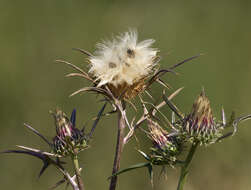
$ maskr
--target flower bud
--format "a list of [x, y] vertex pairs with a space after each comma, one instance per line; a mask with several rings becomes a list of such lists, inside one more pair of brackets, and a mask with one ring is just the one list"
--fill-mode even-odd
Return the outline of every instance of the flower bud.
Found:
[[193, 105], [191, 113], [184, 119], [183, 128], [190, 136], [190, 140], [193, 142], [195, 141], [199, 141], [203, 144], [206, 144], [214, 142], [220, 135], [220, 129], [218, 128], [213, 116], [211, 106], [210, 108], [210, 103], [207, 97], [206, 96], [204, 91], [203, 90], [199, 96], [198, 96]]
[[168, 135], [167, 131], [166, 131], [160, 127], [157, 123], [151, 120], [148, 120], [148, 125], [150, 133], [151, 138], [153, 141], [154, 145], [161, 149], [165, 149], [166, 145], [169, 144], [168, 138], [167, 135]]
[[153, 142], [153, 146], [151, 149], [151, 155], [149, 156], [151, 159], [153, 164], [160, 165], [166, 165], [166, 164], [170, 165], [174, 165], [174, 164], [177, 159], [178, 154], [179, 154], [181, 149], [181, 145], [176, 137], [174, 137], [168, 136], [168, 132], [161, 128], [158, 123], [148, 119], [148, 127], [150, 132], [149, 135]]
[[70, 122], [65, 113], [60, 110], [56, 109], [55, 113], [54, 114], [56, 130], [58, 136], [63, 139], [67, 137], [71, 137], [72, 136], [73, 128], [73, 124]]
[[57, 109], [53, 114], [55, 121], [56, 131], [57, 135], [53, 138], [54, 152], [62, 156], [66, 156], [70, 154], [75, 154], [84, 149], [87, 148], [87, 143], [83, 133], [80, 130], [75, 127], [75, 109], [72, 113], [71, 122], [68, 118], [65, 113], [60, 110]]

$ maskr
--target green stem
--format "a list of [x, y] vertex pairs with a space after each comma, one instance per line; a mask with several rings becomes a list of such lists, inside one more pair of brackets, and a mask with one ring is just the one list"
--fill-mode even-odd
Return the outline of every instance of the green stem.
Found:
[[84, 190], [84, 185], [81, 177], [79, 165], [78, 158], [76, 154], [74, 154], [73, 156], [72, 154], [72, 159], [74, 167], [76, 177], [78, 186], [79, 188], [79, 190]]
[[181, 172], [178, 185], [177, 190], [183, 190], [184, 185], [186, 181], [187, 176], [189, 171], [189, 167], [195, 152], [197, 147], [199, 143], [197, 142], [193, 144], [192, 145], [186, 159], [184, 164], [181, 168]]

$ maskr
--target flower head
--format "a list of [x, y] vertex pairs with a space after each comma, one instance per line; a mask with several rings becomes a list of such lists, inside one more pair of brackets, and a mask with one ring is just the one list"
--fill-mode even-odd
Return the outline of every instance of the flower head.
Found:
[[151, 120], [148, 120], [148, 127], [150, 132], [150, 136], [153, 141], [154, 146], [155, 146], [161, 149], [165, 149], [168, 144], [169, 146], [170, 142], [168, 138], [168, 132], [161, 128], [158, 124], [158, 123], [155, 122]]
[[69, 120], [64, 112], [58, 109], [57, 108], [54, 114], [53, 112], [53, 115], [55, 119], [55, 123], [57, 135], [62, 138], [71, 137], [73, 132], [73, 127], [74, 127], [72, 123]]
[[144, 87], [144, 80], [152, 73], [153, 69], [156, 64], [157, 53], [157, 49], [150, 48], [155, 41], [151, 39], [142, 41], [143, 42], [138, 42], [138, 37], [136, 31], [130, 31], [116, 37], [112, 41], [108, 41], [97, 45], [97, 50], [94, 56], [90, 56], [89, 60], [91, 67], [89, 71], [98, 82], [98, 88], [104, 85], [108, 85], [110, 89], [115, 96], [119, 96], [124, 93], [125, 98], [130, 98], [136, 96]]
[[55, 120], [56, 132], [57, 134], [53, 139], [54, 152], [59, 155], [66, 156], [70, 154], [75, 154], [84, 149], [88, 147], [87, 143], [87, 139], [86, 139], [84, 134], [80, 130], [75, 127], [75, 110], [73, 110], [71, 118], [71, 120], [69, 120], [65, 113], [58, 109], [56, 109], [56, 110], [53, 114]]
[[148, 158], [150, 158], [152, 163], [156, 165], [174, 165], [177, 160], [177, 156], [180, 154], [182, 145], [183, 144], [179, 143], [179, 139], [173, 136], [169, 136], [168, 132], [162, 128], [160, 127], [158, 123], [148, 119], [148, 126], [150, 134], [150, 138], [151, 138], [153, 142], [153, 146], [151, 149], [151, 153]]
[[213, 143], [214, 142], [221, 136], [222, 136], [221, 132], [223, 128], [223, 125], [221, 124], [216, 123], [212, 113], [212, 109], [211, 109], [209, 100], [206, 96], [204, 91], [203, 90], [199, 96], [198, 96], [193, 105], [192, 110], [190, 114], [184, 118], [183, 129], [184, 130], [190, 135], [190, 140], [195, 141], [199, 141], [203, 144]]

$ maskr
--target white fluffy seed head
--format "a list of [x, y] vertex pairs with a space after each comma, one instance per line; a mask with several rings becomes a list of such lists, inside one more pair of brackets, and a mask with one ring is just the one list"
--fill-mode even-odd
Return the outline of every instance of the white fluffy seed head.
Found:
[[138, 36], [136, 31], [130, 31], [115, 37], [112, 41], [107, 41], [101, 44], [97, 44], [97, 50], [94, 56], [91, 56], [89, 59], [91, 66], [89, 71], [99, 82], [98, 87], [106, 84], [110, 84], [116, 87], [123, 84], [132, 85], [136, 82], [149, 75], [152, 71], [155, 65], [154, 58], [156, 58], [158, 50], [150, 47], [154, 42], [154, 40], [150, 39], [142, 41], [138, 43], [137, 40]]

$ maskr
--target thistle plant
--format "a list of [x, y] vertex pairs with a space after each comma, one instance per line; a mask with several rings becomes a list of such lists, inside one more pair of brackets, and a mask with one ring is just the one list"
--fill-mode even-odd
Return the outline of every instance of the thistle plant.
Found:
[[[39, 178], [49, 166], [49, 165], [53, 165], [62, 173], [64, 178], [55, 185], [50, 189], [53, 189], [67, 181], [67, 185], [70, 184], [74, 190], [79, 190], [84, 189], [84, 187], [80, 172], [83, 169], [79, 167], [78, 160], [78, 156], [79, 152], [85, 150], [88, 146], [90, 140], [100, 118], [105, 108], [106, 104], [105, 104], [100, 111], [94, 123], [90, 132], [86, 134], [84, 128], [80, 130], [76, 127], [76, 110], [74, 109], [71, 115], [71, 117], [69, 120], [64, 112], [58, 109], [57, 108], [55, 112], [51, 112], [55, 120], [56, 136], [50, 141], [38, 131], [29, 125], [23, 124], [36, 135], [40, 137], [49, 147], [49, 151], [45, 151], [38, 149], [22, 146], [17, 145], [18, 149], [19, 148], [23, 150], [10, 150], [4, 151], [1, 153], [11, 153], [26, 154], [38, 158], [43, 161], [43, 166], [39, 173]], [[75, 171], [75, 175], [71, 176], [65, 169], [62, 165], [66, 163], [60, 160], [68, 156], [70, 156], [72, 159]]]
[[[60, 60], [57, 60], [57, 62], [65, 63], [79, 72], [77, 73], [72, 73], [66, 76], [80, 76], [92, 82], [93, 87], [86, 87], [74, 92], [71, 96], [81, 92], [90, 91], [103, 95], [106, 99], [114, 108], [114, 112], [118, 112], [117, 140], [112, 174], [115, 174], [119, 169], [121, 156], [125, 142], [125, 133], [124, 131], [127, 124], [131, 134], [134, 129], [129, 122], [126, 113], [126, 101], [132, 105], [130, 100], [142, 93], [153, 84], [153, 82], [157, 81], [162, 84], [165, 84], [159, 80], [159, 76], [166, 72], [170, 72], [172, 71], [167, 69], [159, 71], [157, 65], [161, 58], [157, 54], [158, 50], [150, 47], [155, 40], [146, 40], [138, 43], [137, 38], [137, 31], [130, 31], [116, 37], [111, 41], [107, 41], [101, 44], [97, 44], [97, 50], [94, 55], [86, 51], [79, 49], [82, 52], [88, 56], [88, 61], [90, 64], [90, 69], [88, 74], [78, 67], [68, 62]], [[116, 189], [117, 180], [117, 176], [115, 175], [111, 178], [110, 190]]]
[[[171, 100], [180, 93], [183, 88], [178, 88], [174, 92], [170, 87], [170, 85], [163, 80], [163, 76], [168, 73], [175, 74], [175, 68], [189, 61], [198, 57], [199, 55], [194, 56], [167, 68], [161, 69], [159, 51], [159, 49], [152, 47], [155, 41], [151, 39], [138, 42], [138, 36], [136, 30], [132, 30], [114, 37], [112, 40], [97, 44], [97, 49], [93, 54], [85, 50], [79, 49], [75, 49], [87, 56], [88, 67], [88, 71], [77, 66], [65, 60], [56, 60], [56, 62], [63, 63], [74, 69], [74, 72], [66, 75], [68, 77], [80, 77], [85, 79], [90, 82], [90, 85], [73, 92], [70, 96], [85, 92], [94, 92], [100, 95], [105, 103], [99, 112], [89, 133], [86, 133], [84, 129], [78, 129], [76, 126], [76, 110], [74, 109], [70, 118], [60, 109], [50, 112], [54, 118], [56, 132], [54, 138], [50, 141], [36, 130], [26, 123], [25, 126], [49, 145], [49, 151], [44, 151], [24, 146], [18, 146], [19, 150], [9, 150], [1, 152], [3, 153], [14, 153], [31, 155], [38, 158], [43, 161], [43, 166], [39, 174], [40, 177], [49, 165], [55, 166], [63, 175], [63, 179], [51, 188], [55, 188], [64, 182], [71, 185], [74, 190], [84, 190], [84, 185], [78, 160], [80, 153], [89, 147], [90, 141], [93, 137], [93, 133], [101, 117], [113, 114], [117, 114], [117, 124], [115, 124], [117, 132], [116, 144], [111, 175], [109, 178], [110, 182], [109, 190], [115, 190], [118, 182], [118, 176], [123, 173], [140, 168], [147, 168], [150, 176], [151, 183], [153, 184], [153, 173], [154, 167], [161, 167], [167, 169], [177, 167], [181, 167], [181, 173], [179, 179], [177, 190], [182, 190], [189, 172], [189, 167], [198, 146], [205, 147], [211, 144], [219, 142], [226, 138], [234, 135], [240, 122], [251, 118], [251, 114], [236, 118], [233, 113], [228, 121], [222, 108], [221, 119], [217, 120], [214, 116], [210, 103], [203, 90], [193, 104], [191, 112], [187, 114], [183, 113]], [[141, 150], [137, 150], [144, 158], [144, 162], [120, 170], [120, 163], [124, 146], [130, 141], [135, 134], [136, 130], [143, 133], [151, 142], [151, 146], [146, 153]], [[159, 84], [163, 88], [159, 93], [159, 97], [162, 97], [161, 101], [151, 95], [151, 85], [155, 83]], [[65, 162], [61, 160], [66, 157], [70, 157], [74, 168], [75, 174], [71, 175], [64, 167]], [[127, 117], [127, 110], [138, 112], [143, 112], [142, 116], [138, 118], [136, 116], [131, 119]], [[171, 118], [160, 109], [166, 105], [172, 112]], [[104, 110], [107, 104], [111, 105], [112, 111], [104, 114]], [[136, 109], [134, 102], [139, 101], [141, 107]], [[146, 96], [150, 97], [151, 101], [145, 101]], [[224, 132], [229, 128], [233, 129], [229, 132]], [[167, 90], [170, 96], [165, 96]], [[187, 154], [185, 161], [183, 157]], [[186, 148], [190, 146], [190, 151]]]

